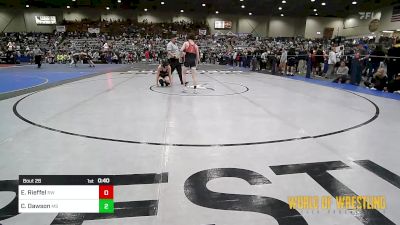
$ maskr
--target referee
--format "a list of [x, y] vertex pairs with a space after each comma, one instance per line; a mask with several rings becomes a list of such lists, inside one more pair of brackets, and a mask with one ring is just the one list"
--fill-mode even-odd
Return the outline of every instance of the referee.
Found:
[[182, 69], [180, 61], [179, 62], [180, 52], [179, 47], [176, 45], [177, 37], [173, 37], [167, 46], [168, 56], [169, 61], [171, 68], [171, 75], [175, 70], [175, 69], [177, 70], [181, 84], [182, 85], [183, 85], [182, 74]]
[[34, 49], [33, 48], [33, 53], [35, 60], [35, 64], [39, 65], [38, 66], [38, 68], [41, 68], [42, 60], [42, 54], [43, 54], [41, 50], [36, 45]]

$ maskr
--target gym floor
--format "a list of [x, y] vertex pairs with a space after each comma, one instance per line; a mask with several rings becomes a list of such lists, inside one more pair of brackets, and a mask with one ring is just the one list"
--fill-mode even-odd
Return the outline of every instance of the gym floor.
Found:
[[[400, 103], [396, 95], [377, 93], [343, 85], [332, 85], [327, 82], [306, 80], [300, 77], [288, 78], [252, 72], [238, 68], [212, 65], [199, 65], [199, 85], [197, 93], [183, 92], [175, 72], [173, 87], [157, 87], [154, 71], [157, 65], [136, 64], [99, 66], [91, 70], [84, 65], [74, 69], [63, 65], [45, 65], [39, 70], [31, 66], [6, 68], [0, 69], [0, 78], [12, 83], [12, 76], [27, 79], [24, 85], [9, 86], [6, 82], [0, 84], [0, 173], [0, 225], [76, 225], [80, 224], [113, 225], [211, 225], [304, 224], [317, 225], [400, 224], [400, 176], [398, 138], [400, 134]], [[98, 214], [18, 214], [16, 194], [18, 175], [115, 175], [115, 214], [105, 216]], [[387, 208], [378, 210], [288, 210], [288, 196], [336, 196], [340, 195], [385, 196]]]

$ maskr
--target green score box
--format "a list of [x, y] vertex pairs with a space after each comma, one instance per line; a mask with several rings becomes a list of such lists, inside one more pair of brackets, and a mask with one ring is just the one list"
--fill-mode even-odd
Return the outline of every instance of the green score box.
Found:
[[109, 199], [100, 199], [99, 202], [99, 213], [114, 213], [114, 201]]

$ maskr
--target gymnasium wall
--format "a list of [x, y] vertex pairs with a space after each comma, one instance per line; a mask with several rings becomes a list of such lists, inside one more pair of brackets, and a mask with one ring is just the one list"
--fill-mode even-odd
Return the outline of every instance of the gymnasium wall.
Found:
[[380, 32], [386, 30], [393, 30], [400, 29], [400, 22], [391, 22], [391, 18], [393, 9], [393, 7], [387, 7], [374, 11], [373, 10], [374, 15], [371, 19], [365, 20], [360, 19], [360, 15], [358, 14], [352, 15], [344, 19], [344, 25], [343, 36], [350, 36], [367, 35], [372, 34], [369, 29], [369, 25], [372, 19], [380, 19], [380, 25], [378, 29], [375, 33]]
[[21, 32], [26, 31], [26, 27], [23, 15], [19, 12], [13, 12], [4, 9], [0, 9], [0, 31], [7, 32]]
[[286, 37], [303, 36], [304, 34], [304, 30], [305, 26], [306, 18], [286, 17], [271, 17], [269, 23], [268, 37]]
[[[176, 14], [173, 17], [170, 13], [146, 12], [140, 12], [132, 10], [102, 10], [86, 8], [84, 9], [42, 9], [28, 8], [30, 9], [17, 10], [0, 9], [0, 31], [9, 32], [28, 32], [32, 31], [41, 32], [53, 32], [56, 26], [48, 25], [37, 25], [34, 20], [34, 16], [39, 15], [47, 15], [56, 16], [59, 23], [64, 19], [71, 21], [79, 21], [83, 19], [93, 19], [119, 20], [131, 19], [140, 22], [144, 20], [155, 23], [162, 22], [183, 21], [206, 21], [209, 25], [212, 33], [220, 32], [225, 33], [229, 32], [238, 33], [251, 33], [257, 36], [283, 37], [304, 36], [307, 38], [315, 38], [322, 37], [325, 28], [329, 27], [334, 28], [334, 35], [346, 36], [367, 35], [371, 33], [368, 28], [371, 20], [361, 20], [358, 14], [343, 18], [307, 17], [300, 18], [290, 17], [278, 17], [238, 15], [230, 15], [214, 14], [206, 16], [188, 12]], [[387, 7], [375, 11], [375, 18], [381, 18], [381, 24], [378, 31], [387, 30], [394, 30], [400, 28], [400, 22], [390, 22], [393, 7]], [[232, 29], [228, 30], [218, 30], [214, 29], [214, 22], [217, 20], [227, 20], [232, 21]]]
[[[18, 10], [14, 10], [0, 9], [0, 32], [42, 32], [46, 33], [53, 32], [56, 26], [42, 25], [37, 25], [35, 21], [35, 16], [49, 15], [49, 11], [45, 9], [38, 9]], [[58, 18], [62, 18], [62, 10], [52, 10], [50, 15], [54, 15]]]
[[306, 21], [305, 31], [305, 35], [303, 35], [307, 38], [323, 38], [323, 36], [325, 28], [334, 28], [333, 37], [337, 35], [341, 35], [343, 31], [343, 19], [341, 18], [316, 17], [315, 17], [308, 17]]

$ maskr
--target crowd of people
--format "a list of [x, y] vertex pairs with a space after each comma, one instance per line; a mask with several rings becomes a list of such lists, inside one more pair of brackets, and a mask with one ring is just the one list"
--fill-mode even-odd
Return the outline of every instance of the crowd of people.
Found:
[[[199, 61], [203, 63], [227, 65], [249, 68], [254, 71], [267, 71], [276, 74], [292, 76], [296, 74], [301, 74], [307, 77], [324, 77], [338, 83], [349, 83], [392, 92], [400, 89], [390, 84], [398, 82], [400, 54], [400, 41], [387, 48], [389, 40], [382, 39], [380, 43], [350, 40], [340, 41], [318, 39], [308, 40], [300, 37], [294, 38], [260, 38], [249, 35], [244, 36], [208, 35], [194, 35], [199, 50]], [[159, 62], [170, 57], [167, 46], [173, 38], [177, 46], [182, 46], [187, 37], [198, 33], [199, 29], [210, 30], [205, 23], [176, 22], [172, 23], [150, 23], [146, 21], [140, 23], [128, 21], [100, 21], [64, 22], [67, 28], [66, 32], [56, 32], [52, 34], [34, 33], [0, 33], [0, 62], [14, 63], [27, 62], [31, 63], [35, 62], [40, 67], [41, 62], [69, 64], [71, 66], [76, 65], [77, 61], [84, 61], [93, 66], [97, 63], [124, 63], [147, 62]], [[91, 27], [99, 27], [101, 32], [92, 34], [87, 31]], [[177, 62], [173, 60], [172, 65], [175, 69]]]

